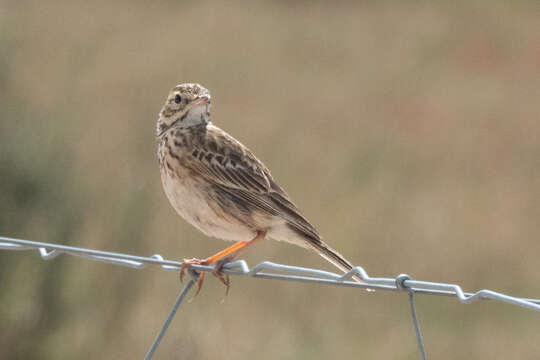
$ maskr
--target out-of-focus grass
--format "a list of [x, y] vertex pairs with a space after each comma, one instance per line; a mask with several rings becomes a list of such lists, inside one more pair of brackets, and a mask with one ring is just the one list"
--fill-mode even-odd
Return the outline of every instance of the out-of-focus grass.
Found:
[[[540, 121], [540, 68], [538, 7], [532, 2], [475, 1], [458, 3], [424, 2], [409, 3], [197, 2], [183, 4], [172, 2], [3, 2], [0, 10], [0, 234], [143, 255], [160, 253], [169, 258], [204, 257], [227, 244], [203, 236], [179, 219], [163, 196], [155, 156], [154, 123], [168, 89], [180, 82], [199, 81], [212, 91], [214, 122], [254, 150], [330, 244], [372, 274], [390, 276], [404, 271], [419, 279], [461, 283], [468, 291], [484, 287], [523, 296], [539, 296], [537, 264], [540, 205]], [[200, 296], [182, 308], [159, 350], [158, 358], [271, 358], [300, 359], [349, 357], [414, 359], [418, 357], [405, 298], [395, 294], [373, 293], [312, 285], [234, 278], [231, 293], [222, 304], [223, 288], [210, 278]], [[45, 263], [36, 254], [0, 252], [0, 358], [35, 359], [138, 358], [148, 349], [179, 288], [177, 276], [154, 269], [138, 271], [64, 257]], [[461, 305], [454, 299], [427, 297], [417, 300], [428, 353], [434, 358], [534, 358], [540, 349], [535, 338], [540, 328], [534, 315], [525, 310], [491, 302]], [[265, 242], [245, 255], [250, 264], [263, 260], [333, 269], [316, 255], [290, 245]]]

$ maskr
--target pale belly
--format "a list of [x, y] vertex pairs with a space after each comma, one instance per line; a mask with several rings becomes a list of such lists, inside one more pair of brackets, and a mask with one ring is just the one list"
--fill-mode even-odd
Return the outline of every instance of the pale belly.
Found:
[[256, 229], [251, 228], [243, 224], [233, 217], [222, 211], [212, 198], [211, 199], [200, 183], [188, 177], [184, 178], [178, 178], [174, 176], [170, 176], [166, 171], [162, 171], [161, 176], [163, 187], [166, 195], [174, 209], [188, 222], [206, 235], [226, 240], [237, 241], [246, 241], [250, 240], [256, 236]]

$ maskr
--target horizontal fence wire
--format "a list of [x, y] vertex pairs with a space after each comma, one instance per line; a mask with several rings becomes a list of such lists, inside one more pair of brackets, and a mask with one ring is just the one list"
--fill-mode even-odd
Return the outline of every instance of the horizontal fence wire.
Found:
[[[540, 311], [540, 299], [532, 299], [515, 297], [489, 290], [480, 290], [474, 293], [466, 293], [457, 284], [451, 284], [413, 280], [409, 275], [401, 274], [394, 278], [370, 277], [362, 267], [355, 267], [343, 275], [316, 269], [278, 264], [266, 261], [260, 263], [250, 269], [244, 259], [224, 264], [222, 269], [223, 273], [231, 275], [244, 275], [261, 278], [303, 282], [311, 282], [332, 285], [364, 288], [368, 290], [381, 290], [407, 292], [409, 300], [410, 310], [420, 355], [422, 360], [427, 359], [414, 303], [414, 294], [427, 294], [432, 295], [455, 296], [463, 303], [470, 303], [480, 299], [487, 299], [499, 301], [534, 310]], [[44, 260], [54, 259], [61, 254], [66, 254], [85, 258], [90, 260], [125, 266], [137, 269], [141, 269], [151, 265], [159, 265], [163, 270], [180, 271], [182, 266], [182, 262], [167, 260], [157, 254], [147, 257], [68, 246], [49, 243], [24, 240], [4, 237], [0, 237], [0, 250], [38, 250]], [[144, 360], [151, 360], [165, 334], [186, 294], [193, 286], [199, 277], [201, 272], [210, 272], [214, 271], [214, 266], [192, 265], [188, 271], [193, 278], [180, 292], [166, 320], [146, 355]], [[359, 276], [364, 282], [351, 281], [354, 276]]]
[[[416, 294], [423, 294], [449, 296], [455, 296], [463, 303], [468, 304], [480, 299], [488, 299], [503, 302], [533, 310], [540, 311], [540, 299], [523, 298], [511, 296], [490, 290], [480, 290], [474, 293], [464, 292], [459, 285], [445, 283], [421, 281], [412, 279], [408, 276], [404, 279], [399, 276], [395, 278], [379, 277], [370, 277], [364, 269], [358, 266], [343, 275], [316, 269], [286, 265], [265, 261], [250, 268], [244, 260], [238, 260], [224, 265], [222, 273], [232, 275], [302, 282], [311, 282], [338, 286], [357, 287], [372, 290], [397, 291], [404, 291]], [[61, 254], [66, 254], [85, 258], [90, 260], [125, 266], [137, 269], [141, 269], [149, 265], [159, 265], [163, 270], [180, 271], [182, 263], [177, 261], [167, 260], [160, 255], [154, 255], [147, 257], [68, 246], [42, 242], [38, 242], [4, 237], [0, 237], [0, 249], [7, 250], [38, 250], [44, 260], [54, 259]], [[214, 271], [214, 266], [192, 265], [191, 268], [199, 272], [210, 272]], [[357, 282], [352, 279], [356, 274], [365, 282]]]

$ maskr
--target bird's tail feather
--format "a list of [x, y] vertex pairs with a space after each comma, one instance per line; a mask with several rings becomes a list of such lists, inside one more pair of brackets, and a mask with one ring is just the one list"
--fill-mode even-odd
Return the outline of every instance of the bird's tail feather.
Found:
[[[336, 251], [328, 246], [324, 242], [320, 241], [315, 242], [311, 242], [311, 244], [314, 248], [320, 255], [322, 257], [344, 272], [348, 272], [354, 267], [351, 263], [340, 254]], [[358, 275], [354, 275], [352, 278], [360, 282], [364, 282]]]
[[[297, 216], [294, 221], [289, 222], [288, 225], [291, 229], [295, 231], [302, 237], [306, 243], [307, 247], [311, 247], [325, 259], [344, 272], [349, 272], [353, 267], [353, 265], [339, 253], [330, 247], [322, 241], [321, 237], [312, 225], [298, 213], [294, 213], [298, 215]], [[356, 281], [363, 282], [360, 276], [354, 275], [353, 277]]]

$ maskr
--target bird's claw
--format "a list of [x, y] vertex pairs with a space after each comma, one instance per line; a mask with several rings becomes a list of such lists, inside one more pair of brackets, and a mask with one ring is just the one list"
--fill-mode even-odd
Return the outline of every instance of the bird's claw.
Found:
[[193, 259], [184, 259], [181, 266], [180, 273], [180, 281], [183, 282], [183, 279], [185, 275], [186, 270], [187, 270], [193, 265], [206, 265], [204, 260], [202, 260], [195, 258], [191, 258]]
[[226, 289], [226, 296], [228, 295], [230, 286], [230, 278], [228, 274], [225, 274], [223, 273], [221, 268], [218, 269], [216, 264], [216, 267], [212, 273], [215, 276], [225, 285]]
[[[186, 270], [190, 270], [188, 269], [193, 265], [207, 265], [207, 262], [204, 260], [202, 260], [195, 258], [191, 259], [185, 259], [182, 264], [181, 266], [180, 275], [180, 281], [183, 282], [183, 280]], [[198, 277], [197, 284], [197, 288], [196, 292], [194, 296], [197, 296], [200, 292], [205, 276], [205, 272], [200, 272]]]
[[[230, 279], [229, 275], [222, 273], [223, 265], [231, 260], [228, 259], [222, 259], [215, 264], [215, 267], [212, 273], [215, 276], [225, 285], [226, 289], [226, 295], [228, 295], [230, 286]], [[195, 258], [190, 259], [185, 259], [181, 265], [180, 274], [180, 280], [182, 283], [186, 271], [193, 265], [209, 265], [206, 260], [202, 260]], [[201, 272], [197, 281], [197, 290], [194, 296], [197, 296], [201, 290], [205, 275], [205, 273]]]
[[223, 274], [223, 269], [224, 265], [228, 263], [234, 259], [234, 254], [233, 256], [229, 256], [220, 260], [216, 262], [213, 272], [212, 272], [214, 276], [216, 276], [226, 287], [226, 296], [228, 295], [230, 286], [230, 278], [228, 274]]

